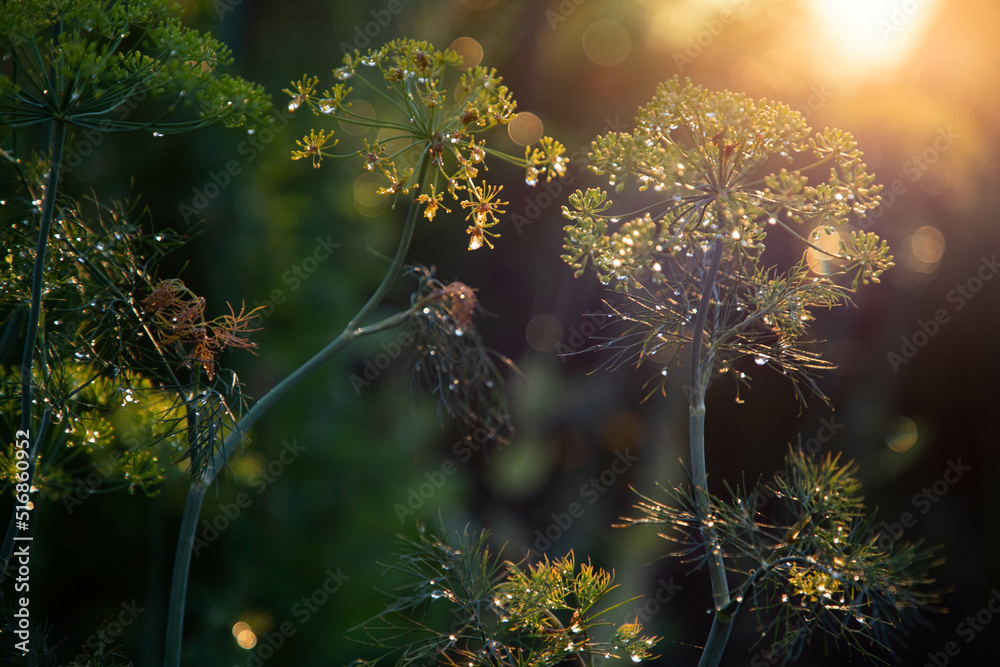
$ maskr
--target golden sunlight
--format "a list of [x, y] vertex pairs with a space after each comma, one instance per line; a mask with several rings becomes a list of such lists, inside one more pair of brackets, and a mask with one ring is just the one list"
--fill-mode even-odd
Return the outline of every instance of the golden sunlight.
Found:
[[872, 69], [890, 68], [900, 63], [911, 54], [929, 27], [940, 0], [813, 0], [810, 5], [818, 31], [821, 57], [830, 59], [829, 64], [838, 69], [848, 65], [851, 74], [862, 75]]
[[837, 270], [841, 261], [834, 258], [840, 251], [841, 236], [835, 228], [821, 225], [814, 229], [810, 235], [809, 240], [812, 245], [806, 252], [806, 260], [811, 270], [818, 275], [829, 275]]

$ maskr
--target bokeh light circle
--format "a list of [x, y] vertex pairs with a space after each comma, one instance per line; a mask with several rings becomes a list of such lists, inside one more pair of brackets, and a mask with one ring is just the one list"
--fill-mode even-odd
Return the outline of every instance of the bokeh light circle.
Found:
[[910, 449], [916, 443], [918, 436], [918, 429], [914, 421], [905, 417], [899, 417], [892, 423], [888, 429], [885, 437], [888, 447], [894, 451], [899, 452], [904, 452]]
[[939, 262], [944, 252], [945, 246], [945, 240], [943, 235], [937, 228], [928, 225], [922, 227], [915, 232], [911, 240], [911, 246], [914, 257], [918, 260], [925, 263], [935, 263]]
[[479, 42], [474, 39], [467, 37], [459, 37], [452, 42], [448, 48], [457, 53], [463, 58], [462, 67], [466, 69], [475, 67], [481, 63], [483, 56], [483, 49]]
[[562, 337], [562, 327], [559, 321], [552, 316], [543, 314], [535, 317], [528, 323], [525, 334], [527, 341], [532, 348], [541, 352], [547, 352], [553, 350], [558, 344]]
[[818, 275], [830, 275], [836, 271], [841, 262], [831, 256], [839, 254], [841, 237], [835, 228], [828, 228], [821, 225], [813, 230], [809, 238], [810, 243], [814, 246], [807, 249], [806, 256], [807, 262], [811, 270]]
[[608, 67], [618, 65], [627, 58], [631, 50], [631, 39], [627, 30], [624, 26], [616, 21], [608, 19], [601, 19], [591, 24], [583, 34], [583, 50], [589, 60], [598, 65]]
[[366, 173], [361, 175], [355, 180], [353, 189], [355, 209], [362, 215], [368, 217], [378, 217], [388, 205], [387, 197], [378, 193], [379, 188], [383, 187], [387, 184], [384, 176]]
[[[374, 118], [376, 114], [373, 106], [365, 100], [357, 99], [351, 101], [350, 112], [356, 116], [362, 116], [366, 118]], [[342, 131], [353, 136], [362, 136], [371, 132], [372, 128], [367, 126], [352, 123], [341, 120], [340, 125]]]
[[237, 642], [240, 647], [248, 650], [254, 648], [257, 643], [257, 638], [248, 623], [242, 621], [235, 623], [232, 629], [232, 633]]
[[509, 122], [507, 129], [510, 137], [512, 141], [521, 146], [528, 146], [538, 141], [542, 136], [544, 132], [543, 124], [540, 118], [535, 114], [528, 112], [521, 112], [516, 115], [514, 119]]

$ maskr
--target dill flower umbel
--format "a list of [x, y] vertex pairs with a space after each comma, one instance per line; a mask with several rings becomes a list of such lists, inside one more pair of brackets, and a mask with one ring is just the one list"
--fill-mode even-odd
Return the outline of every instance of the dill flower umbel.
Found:
[[[380, 175], [383, 181], [379, 194], [394, 196], [416, 192], [413, 202], [424, 206], [424, 217], [432, 221], [440, 210], [452, 211], [443, 205], [445, 194], [469, 209], [469, 250], [492, 245], [487, 237], [497, 238], [500, 234], [488, 230], [498, 224], [504, 202], [496, 199], [501, 187], [488, 185], [479, 175], [487, 170], [487, 157], [495, 157], [524, 168], [528, 185], [535, 185], [539, 178], [565, 175], [567, 162], [563, 145], [547, 136], [536, 145], [527, 147], [523, 159], [488, 147], [484, 134], [515, 119], [516, 101], [495, 70], [479, 66], [464, 68], [461, 55], [449, 50], [438, 50], [427, 43], [403, 38], [363, 53], [357, 51], [344, 57], [343, 65], [333, 71], [338, 83], [320, 93], [317, 77], [304, 77], [283, 91], [292, 97], [287, 109], [292, 113], [305, 105], [319, 116], [377, 134], [373, 140], [365, 138], [363, 150], [339, 155], [327, 151], [335, 145], [332, 131], [314, 131], [299, 141], [292, 159], [310, 159], [317, 168], [326, 157], [361, 157], [364, 171]], [[372, 102], [381, 106], [351, 104], [356, 92], [352, 85], [369, 93]]]

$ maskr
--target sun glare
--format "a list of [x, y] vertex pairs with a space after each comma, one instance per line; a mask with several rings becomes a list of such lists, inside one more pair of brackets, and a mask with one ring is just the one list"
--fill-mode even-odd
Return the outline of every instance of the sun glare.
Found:
[[811, 9], [821, 37], [819, 44], [823, 57], [829, 57], [833, 66], [850, 66], [852, 73], [860, 74], [897, 65], [910, 55], [930, 25], [939, 0], [812, 0]]

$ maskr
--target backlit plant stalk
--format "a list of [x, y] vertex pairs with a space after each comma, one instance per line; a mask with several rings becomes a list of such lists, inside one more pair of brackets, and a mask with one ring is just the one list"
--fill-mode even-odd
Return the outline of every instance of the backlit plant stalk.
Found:
[[[84, 265], [87, 248], [79, 252], [68, 247], [80, 230], [74, 210], [61, 190], [64, 156], [81, 129], [103, 133], [143, 130], [161, 136], [223, 122], [232, 127], [258, 122], [270, 105], [260, 88], [241, 79], [211, 71], [231, 61], [227, 47], [180, 24], [178, 7], [162, 0], [126, 3], [85, 0], [69, 3], [38, 0], [4, 4], [0, 43], [6, 65], [0, 76], [0, 129], [14, 150], [2, 153], [18, 187], [6, 194], [6, 213], [16, 219], [5, 233], [5, 247], [16, 248], [24, 239], [26, 228], [35, 232], [30, 286], [26, 296], [19, 288], [20, 276], [4, 281], [11, 293], [4, 295], [5, 313], [10, 313], [4, 338], [11, 341], [22, 325], [24, 349], [20, 369], [20, 429], [32, 439], [27, 481], [18, 480], [34, 490], [37, 460], [51, 420], [75, 419], [65, 411], [72, 396], [109, 370], [96, 363], [80, 374], [92, 376], [71, 391], [59, 386], [58, 374], [74, 351], [41, 325], [45, 310], [45, 296], [58, 286], [50, 268], [72, 255]], [[0, 579], [13, 549], [14, 520], [13, 512], [0, 555]], [[36, 138], [42, 149], [36, 157], [22, 147]], [[124, 368], [123, 379], [135, 370], [122, 358], [111, 363]], [[200, 107], [195, 118], [178, 113], [191, 104]], [[131, 119], [121, 113], [123, 106], [138, 107]], [[54, 258], [50, 245], [56, 238], [59, 252]], [[20, 206], [26, 194], [31, 206]], [[105, 280], [98, 289], [112, 288]], [[107, 262], [116, 262], [109, 251]], [[157, 98], [140, 105], [149, 96]]]
[[[474, 182], [488, 155], [525, 167], [529, 179], [566, 170], [562, 146], [548, 137], [521, 159], [488, 148], [480, 133], [513, 120], [516, 103], [496, 72], [480, 67], [462, 69], [462, 58], [452, 51], [439, 51], [423, 41], [395, 40], [381, 48], [345, 56], [344, 65], [333, 72], [338, 81], [359, 81], [379, 106], [374, 116], [357, 114], [348, 98], [352, 90], [339, 82], [322, 94], [317, 93], [318, 77], [305, 77], [284, 92], [292, 96], [288, 108], [291, 113], [304, 106], [320, 116], [365, 128], [392, 132], [392, 142], [364, 141], [364, 150], [338, 155], [329, 150], [339, 142], [327, 128], [312, 131], [298, 142], [291, 159], [308, 159], [318, 168], [324, 158], [362, 158], [363, 169], [385, 179], [378, 193], [392, 198], [405, 197], [410, 202], [397, 249], [382, 281], [340, 335], [264, 395], [239, 420], [207, 466], [193, 479], [184, 513], [175, 559], [168, 617], [166, 667], [180, 665], [184, 610], [192, 549], [205, 492], [250, 427], [283, 396], [353, 340], [410, 322], [432, 338], [440, 335], [458, 342], [458, 368], [435, 368], [442, 381], [468, 386], [488, 382], [487, 391], [457, 392], [477, 407], [443, 406], [467, 430], [486, 425], [492, 437], [503, 438], [509, 428], [501, 377], [487, 354], [470, 320], [476, 304], [473, 290], [459, 283], [442, 286], [425, 274], [409, 308], [372, 324], [364, 325], [401, 274], [420, 217], [432, 220], [443, 206], [445, 192], [455, 199], [467, 194], [460, 207], [470, 209], [467, 215], [470, 251], [491, 243], [505, 203], [496, 197], [502, 188]], [[431, 343], [417, 347], [423, 364], [440, 364], [444, 355], [433, 355]], [[450, 386], [430, 387], [442, 402], [451, 397]], [[375, 83], [360, 75], [357, 69], [370, 69], [378, 74]], [[449, 98], [456, 77], [459, 85], [454, 99]]]
[[[699, 664], [705, 667], [719, 665], [737, 611], [762, 572], [772, 573], [777, 561], [792, 572], [815, 555], [782, 559], [781, 555], [810, 549], [810, 542], [792, 543], [760, 535], [744, 544], [745, 535], [764, 530], [743, 504], [741, 533], [727, 519], [724, 503], [709, 492], [705, 445], [706, 392], [711, 380], [729, 375], [739, 388], [750, 383], [742, 358], [774, 368], [791, 379], [800, 399], [800, 383], [822, 397], [812, 378], [813, 371], [829, 366], [812, 350], [807, 325], [817, 307], [829, 308], [849, 302], [851, 292], [863, 283], [875, 282], [893, 263], [886, 244], [873, 234], [849, 229], [849, 215], [863, 215], [879, 203], [878, 192], [851, 135], [831, 128], [813, 135], [800, 114], [779, 103], [752, 100], [732, 92], [710, 92], [675, 78], [660, 85], [651, 103], [639, 109], [634, 132], [610, 133], [595, 140], [590, 156], [591, 169], [619, 193], [634, 182], [644, 206], [629, 213], [611, 213], [607, 192], [595, 188], [574, 193], [563, 211], [567, 220], [564, 260], [581, 275], [588, 267], [625, 297], [625, 305], [612, 308], [624, 329], [599, 347], [614, 351], [609, 366], [651, 364], [661, 369], [649, 382], [651, 392], [665, 391], [668, 372], [687, 352], [691, 491], [673, 490], [683, 509], [674, 511], [648, 498], [638, 506], [646, 516], [626, 522], [669, 524], [682, 531], [683, 556], [708, 566], [714, 599], [714, 620]], [[762, 262], [766, 236], [774, 230], [785, 232], [806, 246], [802, 260], [783, 271]], [[861, 514], [856, 505], [835, 508], [843, 514], [807, 516], [817, 508], [808, 504], [799, 520], [843, 528]], [[759, 565], [733, 596], [728, 578], [733, 559], [742, 555]], [[892, 560], [900, 591], [917, 581], [904, 574], [916, 557], [908, 553]], [[802, 167], [773, 169], [782, 162], [794, 164], [797, 154], [812, 154]], [[852, 558], [877, 558], [881, 555], [860, 548]], [[846, 568], [847, 559], [824, 551], [830, 561]], [[870, 589], [885, 595], [894, 590], [873, 582]], [[812, 566], [824, 577], [837, 570]], [[917, 605], [918, 597], [911, 596], [901, 608]], [[802, 579], [784, 572], [788, 584]], [[842, 276], [852, 279], [849, 288], [838, 281]], [[831, 551], [845, 548], [837, 538]], [[792, 458], [797, 467], [812, 464]], [[765, 555], [756, 540], [770, 549]]]

